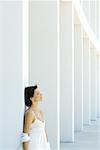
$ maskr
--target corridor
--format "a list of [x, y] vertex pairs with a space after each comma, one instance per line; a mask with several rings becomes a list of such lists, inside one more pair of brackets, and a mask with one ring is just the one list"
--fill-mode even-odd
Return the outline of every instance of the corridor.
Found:
[[84, 126], [84, 130], [81, 132], [76, 132], [75, 135], [75, 142], [73, 143], [61, 143], [61, 150], [68, 150], [66, 149], [71, 150], [100, 150], [100, 119], [96, 120], [98, 121], [92, 121], [90, 126]]
[[[40, 106], [44, 113], [46, 123], [46, 127], [50, 144], [51, 150], [100, 150], [100, 4], [100, 0], [0, 0], [0, 101], [0, 114], [1, 118], [0, 129], [0, 150], [23, 150], [22, 147], [20, 137], [23, 130], [23, 124], [24, 114], [26, 106], [25, 102], [26, 98], [24, 91], [26, 86], [38, 85], [43, 95], [43, 100]], [[60, 141], [65, 141], [66, 143], [60, 143]], [[99, 118], [97, 121], [90, 121]]]

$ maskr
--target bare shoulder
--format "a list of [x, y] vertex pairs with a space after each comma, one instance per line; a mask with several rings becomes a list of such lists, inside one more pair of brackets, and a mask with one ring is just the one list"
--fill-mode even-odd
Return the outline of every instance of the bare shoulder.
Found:
[[31, 111], [33, 110], [26, 110], [25, 113], [25, 117], [28, 118], [34, 118], [35, 117], [33, 112]]

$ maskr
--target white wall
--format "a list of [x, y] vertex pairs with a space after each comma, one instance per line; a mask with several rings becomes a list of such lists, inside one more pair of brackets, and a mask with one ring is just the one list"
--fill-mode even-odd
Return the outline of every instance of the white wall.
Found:
[[96, 81], [97, 83], [96, 79], [97, 81], [96, 73], [97, 75], [96, 71], [97, 67], [96, 69], [96, 49], [92, 48], [90, 50], [91, 55], [90, 53], [91, 59], [91, 120], [96, 120], [97, 114], [97, 86]]
[[100, 55], [98, 53], [97, 58], [97, 117], [100, 117]]
[[35, 82], [39, 84], [40, 88], [43, 92], [44, 97], [44, 101], [42, 105], [42, 107], [45, 113], [46, 122], [46, 126], [48, 131], [49, 140], [51, 144], [52, 149], [57, 149], [57, 5], [55, 1], [47, 1], [49, 2], [43, 1], [30, 1], [30, 43], [29, 62], [29, 84], [34, 86]]
[[100, 28], [99, 30], [100, 26], [99, 22], [100, 18], [100, 14], [99, 13], [100, 9], [99, 11], [100, 7], [100, 1], [96, 1], [96, 10], [95, 8], [96, 14], [96, 31], [97, 39], [99, 39], [100, 41], [99, 36], [99, 32]]
[[74, 130], [77, 131], [81, 131], [83, 128], [83, 65], [81, 64], [83, 64], [82, 60], [83, 62], [83, 46], [82, 31], [82, 26], [79, 24], [75, 24], [74, 27]]
[[91, 1], [90, 4], [90, 25], [95, 35], [97, 31], [96, 32], [97, 29], [97, 25], [96, 27], [97, 21], [97, 20], [96, 16], [97, 18], [96, 13], [96, 8], [97, 10], [96, 6], [96, 2], [95, 1]]
[[22, 127], [23, 112], [24, 106], [22, 89], [23, 85], [22, 74], [22, 2], [20, 1], [0, 1], [0, 119], [1, 117], [0, 126], [0, 150], [15, 150], [17, 147], [19, 143], [19, 137]]
[[[73, 7], [72, 2], [68, 1], [61, 2], [61, 5], [60, 10], [61, 10], [60, 14], [61, 24], [60, 28], [61, 38], [60, 60], [60, 69], [61, 67], [60, 76], [61, 76], [60, 80], [61, 84], [60, 91], [61, 95], [60, 100], [60, 106], [61, 110], [60, 117], [60, 132], [61, 142], [73, 142], [74, 140], [74, 46], [73, 48], [74, 40], [74, 24], [73, 11]], [[68, 19], [69, 18], [71, 19]]]
[[89, 39], [85, 37], [83, 39], [83, 124], [85, 125], [89, 125], [90, 123], [90, 117], [91, 109], [90, 111], [91, 106], [90, 99], [90, 90], [89, 86], [90, 88], [90, 82], [89, 84], [90, 77], [89, 79], [90, 75], [90, 70], [89, 66], [90, 68], [89, 62], [90, 64], [90, 50]]
[[82, 0], [82, 8], [86, 18], [89, 24], [90, 24], [90, 1], [86, 0], [84, 0], [86, 1]]
[[94, 33], [98, 40], [99, 39], [100, 41], [100, 32], [99, 28], [100, 24], [100, 1], [96, 0], [98, 1], [94, 0], [82, 0], [81, 4], [83, 8], [83, 11], [86, 17], [88, 22], [90, 25], [90, 26]]
[[[100, 27], [100, 1], [98, 1], [98, 8], [99, 6], [98, 11], [98, 17], [99, 15], [98, 26]], [[98, 29], [99, 39], [100, 41], [100, 28]]]

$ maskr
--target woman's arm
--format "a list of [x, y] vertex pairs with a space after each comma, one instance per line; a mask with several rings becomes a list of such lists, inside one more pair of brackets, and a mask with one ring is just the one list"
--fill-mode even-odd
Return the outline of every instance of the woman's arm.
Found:
[[23, 145], [23, 150], [29, 150], [28, 145], [29, 147], [29, 142], [24, 142]]
[[[25, 113], [25, 122], [23, 128], [23, 132], [28, 134], [29, 136], [30, 125], [31, 127], [32, 121], [34, 121], [35, 117], [33, 115], [31, 111], [27, 111], [29, 112]], [[23, 142], [23, 150], [29, 150], [28, 145], [29, 147], [29, 142]]]

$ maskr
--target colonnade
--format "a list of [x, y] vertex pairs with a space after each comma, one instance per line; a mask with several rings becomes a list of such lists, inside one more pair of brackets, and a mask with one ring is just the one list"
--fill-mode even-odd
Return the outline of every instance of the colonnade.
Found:
[[[38, 84], [43, 94], [43, 102], [40, 104], [45, 113], [46, 125], [48, 132], [49, 140], [51, 144], [51, 148], [55, 150], [59, 149], [60, 142], [74, 142], [75, 138], [74, 134], [79, 131], [83, 131], [85, 125], [91, 125], [91, 120], [96, 120], [100, 115], [100, 98], [99, 94], [100, 85], [100, 81], [99, 77], [100, 73], [100, 62], [99, 47], [95, 36], [95, 32], [92, 32], [91, 28], [88, 23], [84, 14], [78, 4], [73, 1], [61, 0], [59, 4], [59, 15], [58, 12], [58, 1], [22, 1], [4, 1], [0, 2], [0, 21], [1, 19], [0, 28], [0, 77], [0, 114], [2, 121], [0, 125], [0, 149], [5, 150], [17, 150], [20, 143], [20, 135], [23, 125], [24, 101], [24, 88], [29, 85]], [[58, 41], [60, 45], [59, 50], [60, 58], [58, 66]], [[58, 17], [59, 19], [59, 34], [58, 31]], [[58, 99], [58, 88], [59, 88], [59, 93], [60, 97]], [[60, 71], [58, 76], [58, 68], [59, 67]], [[60, 35], [60, 39], [58, 40], [58, 34]], [[61, 84], [58, 86], [58, 82]]]
[[82, 19], [85, 20], [84, 16], [80, 10], [78, 10], [78, 5], [76, 5], [71, 1], [62, 1], [61, 4], [61, 11], [60, 15], [61, 21], [61, 71], [61, 104], [61, 138], [61, 142], [71, 142], [75, 141], [74, 134], [76, 132], [81, 131], [81, 133], [84, 129], [84, 126], [89, 125], [91, 125], [91, 121], [96, 121], [99, 116], [99, 103], [100, 99], [99, 95], [100, 85], [99, 86], [100, 80], [99, 81], [100, 62], [99, 49], [96, 45], [95, 40], [92, 39], [93, 33], [91, 32], [87, 32], [87, 28], [86, 27], [88, 23], [87, 18], [85, 23]]

